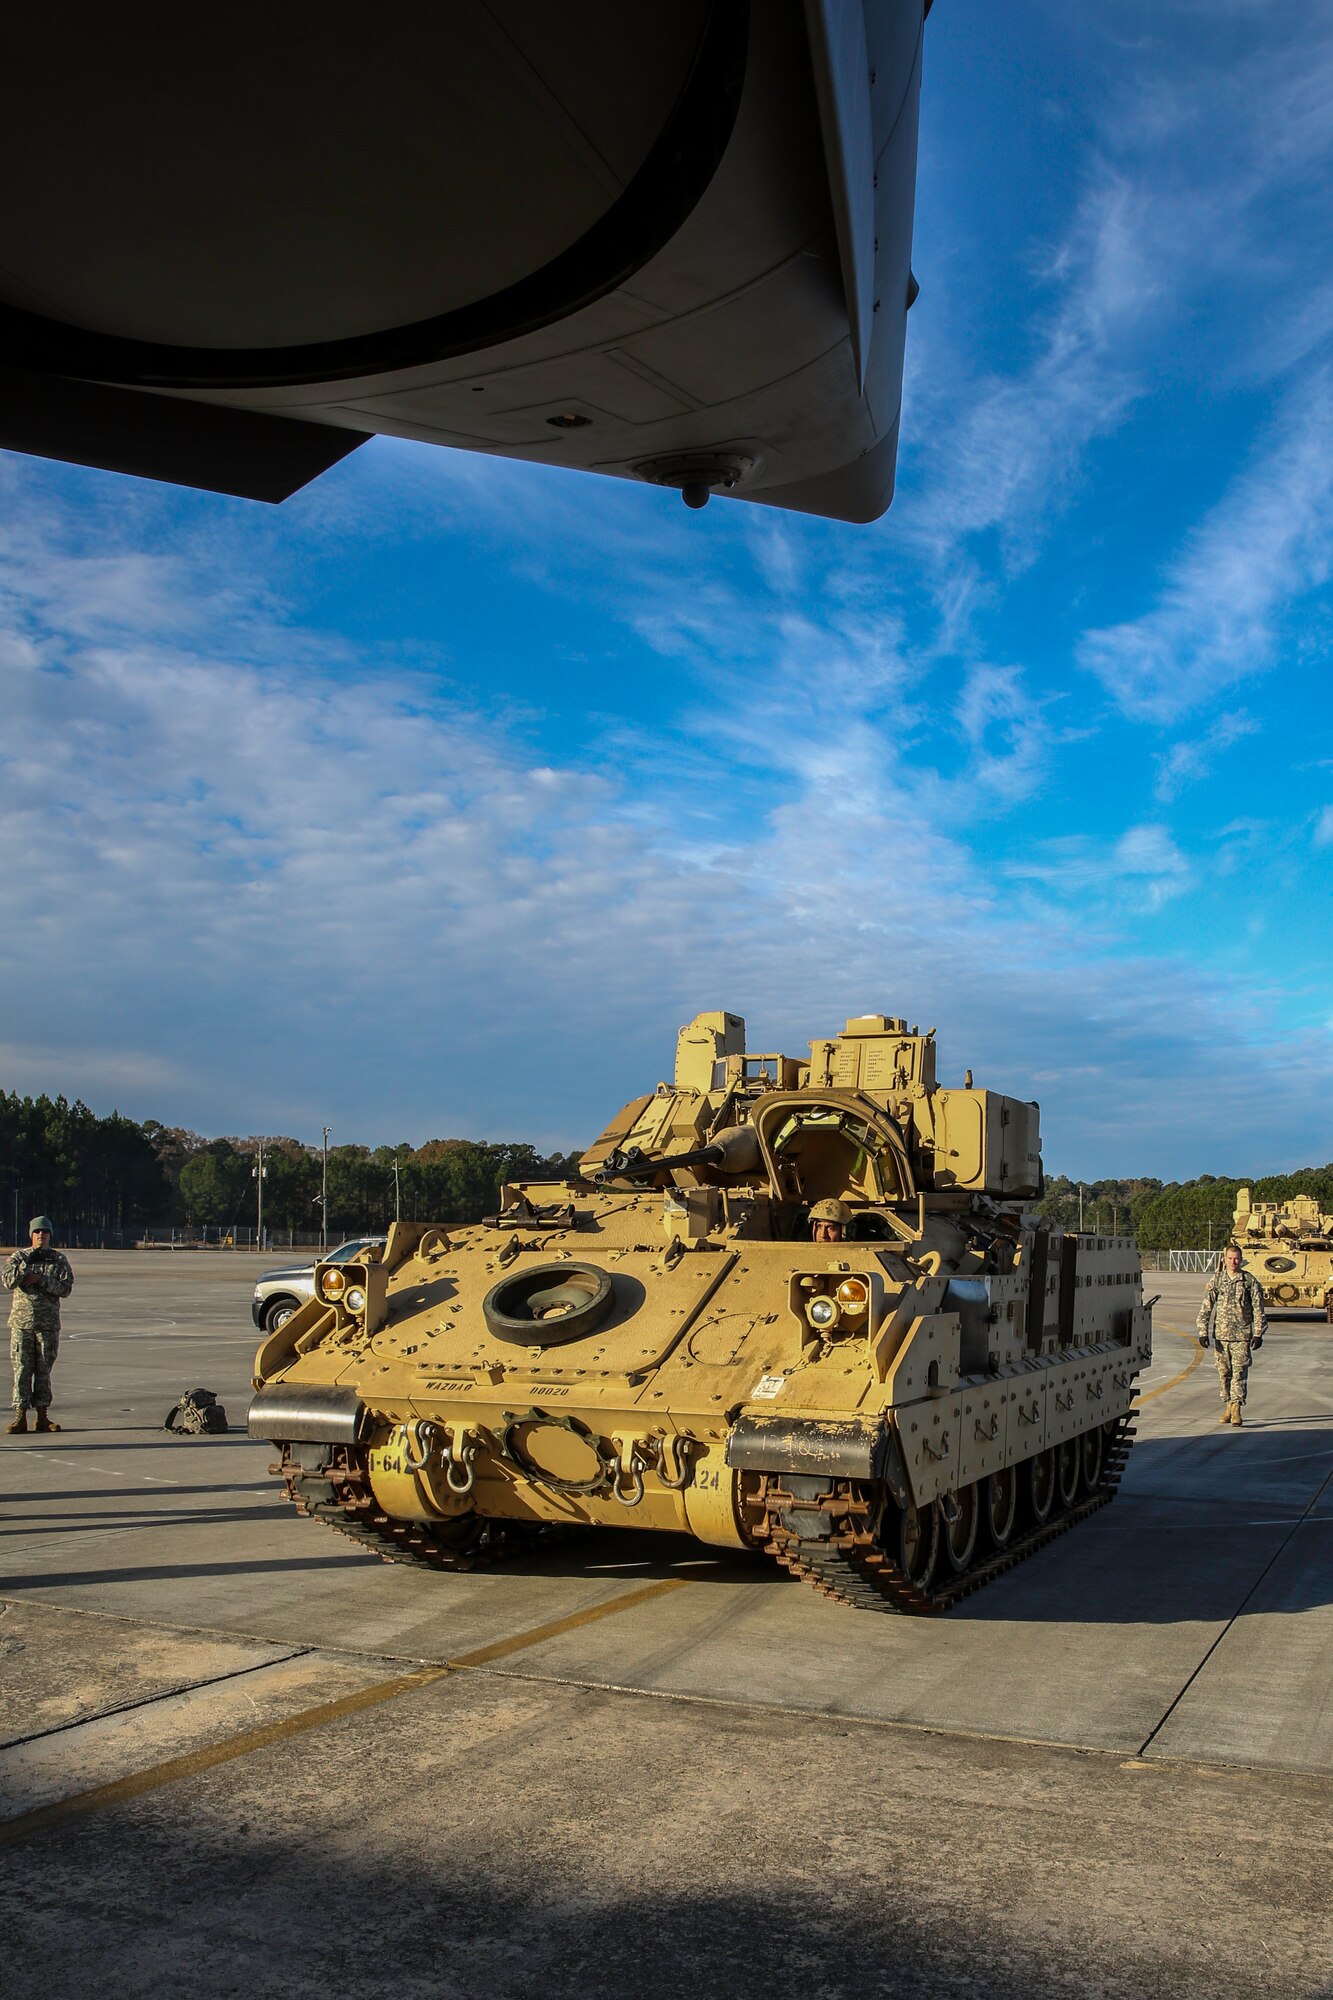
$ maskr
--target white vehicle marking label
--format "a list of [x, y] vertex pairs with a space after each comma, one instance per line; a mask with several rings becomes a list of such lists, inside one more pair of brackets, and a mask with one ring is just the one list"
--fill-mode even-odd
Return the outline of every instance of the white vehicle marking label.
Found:
[[770, 1400], [776, 1398], [785, 1387], [786, 1375], [763, 1375], [752, 1391], [751, 1400]]

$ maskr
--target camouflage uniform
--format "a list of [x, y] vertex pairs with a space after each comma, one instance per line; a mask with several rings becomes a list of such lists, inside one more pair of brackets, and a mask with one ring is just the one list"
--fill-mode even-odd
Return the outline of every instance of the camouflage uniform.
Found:
[[45, 1412], [52, 1399], [51, 1370], [57, 1357], [60, 1327], [60, 1301], [71, 1293], [74, 1281], [71, 1266], [62, 1252], [49, 1249], [18, 1250], [5, 1264], [0, 1281], [13, 1295], [9, 1321], [11, 1336], [10, 1349], [14, 1380], [13, 1403], [17, 1413], [30, 1408]]
[[1210, 1277], [1196, 1321], [1199, 1337], [1205, 1342], [1211, 1333], [1223, 1404], [1245, 1404], [1252, 1347], [1262, 1341], [1266, 1328], [1263, 1290], [1253, 1276], [1242, 1269], [1234, 1277], [1222, 1268]]

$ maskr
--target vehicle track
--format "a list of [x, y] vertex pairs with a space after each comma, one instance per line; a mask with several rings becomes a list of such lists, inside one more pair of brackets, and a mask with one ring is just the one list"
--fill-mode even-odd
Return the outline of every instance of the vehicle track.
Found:
[[763, 1548], [788, 1570], [831, 1599], [863, 1609], [920, 1616], [939, 1614], [1031, 1555], [1114, 1499], [1134, 1437], [1134, 1410], [1111, 1425], [1096, 1488], [1040, 1525], [1031, 1526], [1001, 1548], [974, 1560], [964, 1572], [936, 1584], [915, 1582], [881, 1545], [873, 1527], [885, 1495], [878, 1483], [833, 1479], [816, 1507], [805, 1506], [801, 1511], [829, 1525], [814, 1534], [802, 1535], [791, 1526], [793, 1496], [782, 1484], [782, 1475], [759, 1475], [748, 1504], [760, 1526]]
[[378, 1506], [364, 1470], [347, 1447], [336, 1447], [323, 1471], [314, 1472], [293, 1462], [285, 1450], [282, 1462], [269, 1469], [284, 1479], [287, 1496], [302, 1514], [320, 1521], [386, 1560], [444, 1571], [472, 1571], [529, 1554], [538, 1543], [547, 1548], [563, 1532], [466, 1515], [454, 1522], [426, 1523], [396, 1520]]
[[[889, 1555], [873, 1529], [886, 1494], [878, 1483], [833, 1478], [815, 1506], [800, 1510], [823, 1527], [805, 1535], [792, 1528], [793, 1496], [778, 1474], [755, 1474], [743, 1500], [743, 1513], [754, 1544], [829, 1599], [864, 1609], [918, 1616], [937, 1615], [1024, 1560], [1114, 1499], [1133, 1440], [1135, 1411], [1110, 1424], [1097, 1486], [1043, 1523], [1030, 1526], [1003, 1547], [974, 1558], [965, 1571], [937, 1583], [916, 1581]], [[455, 1573], [487, 1567], [550, 1547], [568, 1531], [465, 1516], [455, 1521], [430, 1523], [396, 1520], [377, 1505], [364, 1469], [348, 1447], [337, 1447], [318, 1473], [295, 1462], [287, 1452], [273, 1471], [284, 1478], [287, 1495], [301, 1513], [322, 1522], [386, 1560]]]

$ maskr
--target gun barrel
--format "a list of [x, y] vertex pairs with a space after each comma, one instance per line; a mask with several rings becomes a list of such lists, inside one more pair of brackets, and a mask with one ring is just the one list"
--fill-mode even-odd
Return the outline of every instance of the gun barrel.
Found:
[[725, 1129], [706, 1144], [673, 1154], [653, 1156], [644, 1154], [638, 1146], [608, 1154], [601, 1170], [594, 1176], [595, 1184], [627, 1178], [639, 1178], [671, 1168], [701, 1165], [716, 1167], [730, 1173], [752, 1172], [761, 1162], [757, 1136], [752, 1126], [743, 1124]]
[[721, 1165], [725, 1157], [723, 1149], [714, 1143], [675, 1154], [652, 1156], [643, 1154], [638, 1147], [612, 1152], [594, 1177], [595, 1185], [601, 1185], [613, 1180], [646, 1177], [661, 1170], [702, 1164]]

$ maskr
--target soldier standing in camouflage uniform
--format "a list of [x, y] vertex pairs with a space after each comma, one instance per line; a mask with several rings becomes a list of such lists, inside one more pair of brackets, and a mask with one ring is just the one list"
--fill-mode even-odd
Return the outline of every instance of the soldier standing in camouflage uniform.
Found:
[[26, 1432], [28, 1408], [36, 1411], [35, 1429], [38, 1433], [60, 1430], [47, 1416], [52, 1395], [51, 1370], [58, 1352], [60, 1325], [60, 1301], [71, 1293], [74, 1281], [71, 1268], [64, 1254], [52, 1248], [53, 1225], [47, 1216], [37, 1216], [29, 1223], [30, 1249], [16, 1251], [6, 1263], [0, 1279], [13, 1296], [9, 1320], [14, 1381], [14, 1417], [7, 1429], [10, 1434]]
[[1196, 1322], [1200, 1347], [1207, 1347], [1212, 1335], [1223, 1403], [1222, 1422], [1239, 1427], [1242, 1422], [1241, 1409], [1246, 1399], [1248, 1373], [1253, 1350], [1261, 1347], [1266, 1327], [1263, 1291], [1253, 1276], [1243, 1270], [1240, 1248], [1232, 1242], [1225, 1247], [1220, 1268], [1213, 1275], [1206, 1289]]

